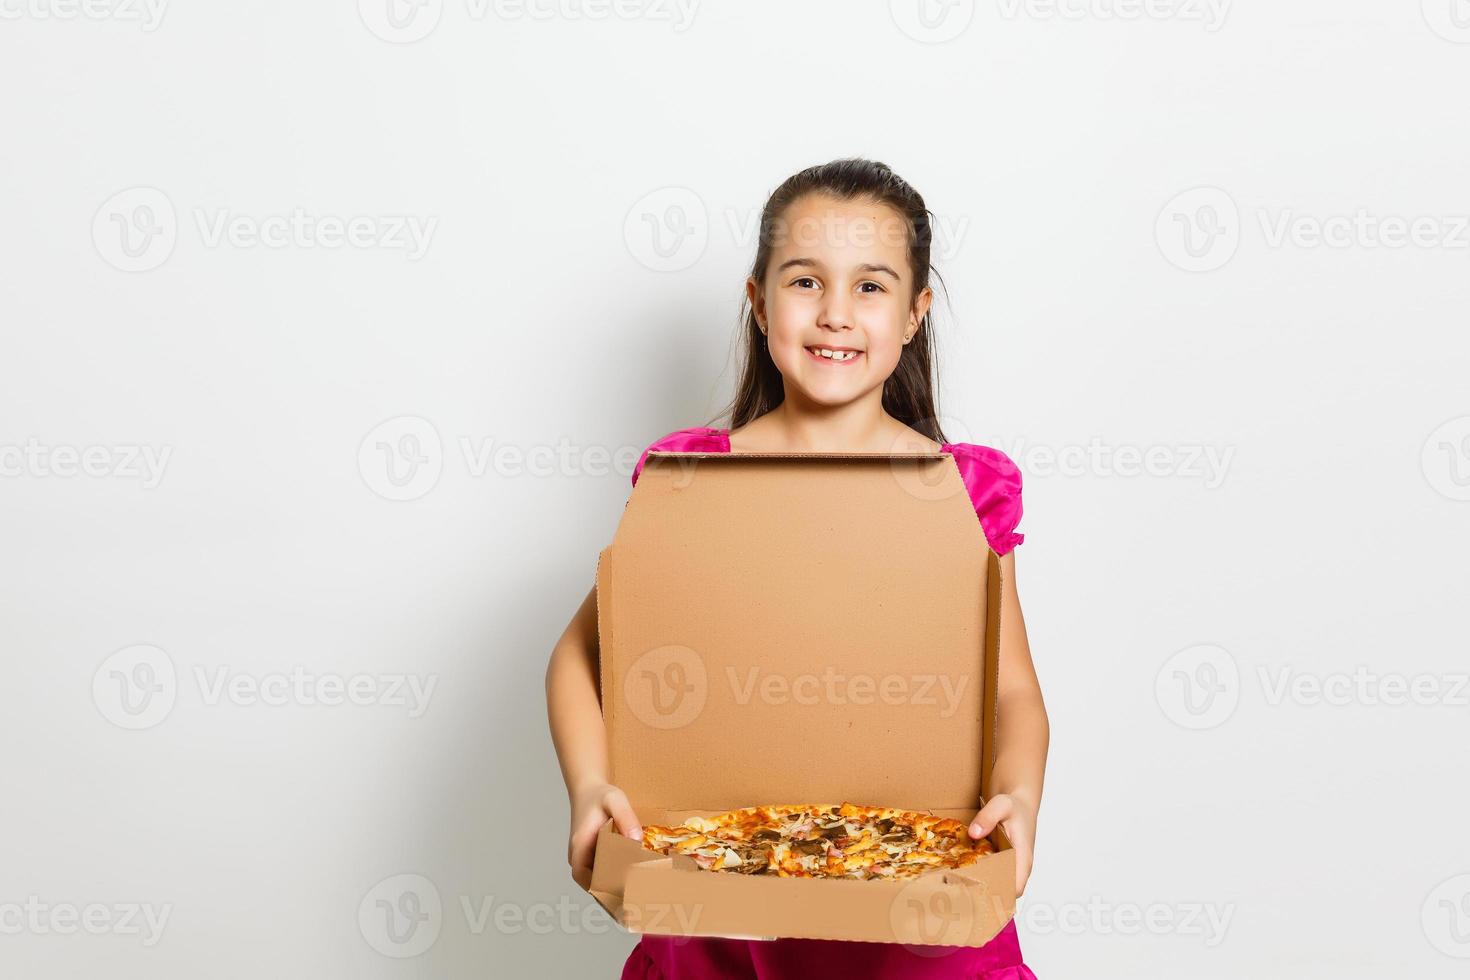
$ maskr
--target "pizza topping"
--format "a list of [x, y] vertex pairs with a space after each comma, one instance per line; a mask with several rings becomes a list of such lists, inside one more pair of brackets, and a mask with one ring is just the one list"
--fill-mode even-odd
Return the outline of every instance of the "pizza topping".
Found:
[[792, 877], [907, 878], [941, 866], [962, 867], [993, 851], [988, 841], [970, 842], [964, 823], [930, 814], [846, 803], [836, 806], [761, 806], [710, 816], [694, 816], [675, 827], [644, 826], [644, 847], [664, 854], [689, 854], [701, 869]]

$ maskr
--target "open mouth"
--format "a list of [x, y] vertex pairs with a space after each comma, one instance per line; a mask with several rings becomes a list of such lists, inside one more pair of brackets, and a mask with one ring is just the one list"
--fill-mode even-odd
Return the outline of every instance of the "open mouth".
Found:
[[817, 346], [812, 346], [804, 348], [810, 357], [817, 361], [829, 364], [847, 364], [855, 362], [863, 355], [862, 351], [850, 348]]

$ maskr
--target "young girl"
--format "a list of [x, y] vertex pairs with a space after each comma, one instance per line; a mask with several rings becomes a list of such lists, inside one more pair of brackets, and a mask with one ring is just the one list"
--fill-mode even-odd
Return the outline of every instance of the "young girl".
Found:
[[[917, 191], [881, 163], [856, 158], [813, 167], [790, 178], [773, 193], [762, 211], [757, 255], [746, 288], [744, 365], [728, 428], [700, 427], [675, 431], [649, 447], [678, 451], [727, 452], [947, 452], [958, 467], [990, 546], [1000, 557], [1004, 580], [1003, 613], [1009, 624], [1000, 654], [999, 728], [992, 782], [995, 792], [974, 817], [968, 832], [977, 839], [1002, 826], [1016, 850], [1018, 895], [1029, 877], [1049, 736], [1048, 723], [1021, 616], [1012, 550], [1024, 537], [1014, 529], [1022, 514], [1020, 473], [1005, 454], [989, 447], [947, 442], [936, 420], [929, 330], [931, 215]], [[895, 944], [789, 939], [759, 941], [643, 936], [624, 966], [622, 980], [676, 980], [680, 978], [877, 977], [1036, 980], [1021, 958], [1014, 921], [984, 947], [908, 947]], [[610, 819], [623, 835], [639, 839], [641, 829], [625, 793], [608, 783], [606, 742], [598, 695], [596, 588], [585, 599], [553, 651], [547, 673], [548, 708], [553, 738], [570, 797], [571, 819], [568, 855], [574, 880], [587, 887], [596, 833]]]

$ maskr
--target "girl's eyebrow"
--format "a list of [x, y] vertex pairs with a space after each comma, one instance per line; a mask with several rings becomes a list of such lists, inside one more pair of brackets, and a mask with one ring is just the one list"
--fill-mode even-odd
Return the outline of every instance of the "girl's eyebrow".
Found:
[[[890, 267], [883, 264], [866, 263], [856, 267], [856, 271], [860, 273], [880, 273], [888, 275], [896, 282], [901, 282], [900, 276]], [[800, 266], [815, 268], [820, 268], [822, 264], [812, 258], [804, 257], [796, 257], [783, 262], [776, 271], [779, 274], [791, 267]]]

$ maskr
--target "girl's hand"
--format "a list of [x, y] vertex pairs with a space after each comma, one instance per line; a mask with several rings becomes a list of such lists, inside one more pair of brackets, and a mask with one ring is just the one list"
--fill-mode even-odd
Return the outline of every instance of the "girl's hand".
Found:
[[642, 830], [625, 794], [615, 786], [604, 783], [591, 785], [575, 793], [571, 801], [571, 827], [569, 839], [568, 858], [573, 878], [584, 890], [590, 885], [596, 838], [602, 826], [611, 818], [617, 830], [625, 836], [635, 840], [642, 840]]
[[1016, 896], [1022, 895], [1032, 869], [1037, 808], [1021, 794], [998, 794], [985, 803], [970, 824], [969, 835], [977, 841], [992, 833], [996, 825], [1000, 825], [1010, 840], [1016, 856]]

